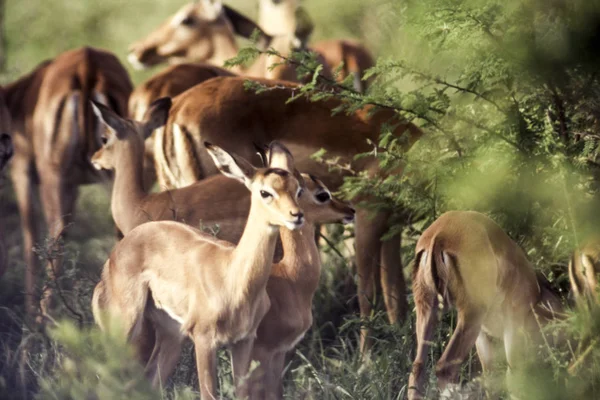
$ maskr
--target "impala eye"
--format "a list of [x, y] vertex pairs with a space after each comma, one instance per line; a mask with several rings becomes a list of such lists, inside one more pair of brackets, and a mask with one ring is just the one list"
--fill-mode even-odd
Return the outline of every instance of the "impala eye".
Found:
[[108, 141], [108, 137], [104, 136], [101, 137], [101, 142], [103, 146], [107, 144]]
[[297, 196], [295, 197], [299, 198], [303, 195], [304, 191], [304, 189], [299, 189], [297, 193]]
[[319, 201], [320, 203], [324, 203], [330, 200], [331, 200], [331, 195], [327, 192], [321, 192], [315, 196], [318, 202]]
[[193, 17], [191, 16], [187, 16], [187, 17], [183, 19], [180, 23], [181, 25], [186, 26], [190, 26], [194, 25], [195, 21]]
[[268, 199], [266, 198], [272, 197], [272, 194], [266, 191], [262, 190], [260, 191], [261, 197], [264, 199]]

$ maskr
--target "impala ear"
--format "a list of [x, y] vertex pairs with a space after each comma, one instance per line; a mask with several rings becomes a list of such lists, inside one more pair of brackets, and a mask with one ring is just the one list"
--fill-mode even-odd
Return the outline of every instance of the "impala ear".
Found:
[[269, 163], [267, 153], [269, 149], [268, 146], [264, 145], [260, 145], [255, 142], [253, 142], [255, 149], [261, 160], [262, 164], [263, 167], [267, 167]]
[[204, 144], [209, 154], [212, 158], [220, 172], [226, 176], [238, 180], [249, 188], [250, 188], [256, 170], [251, 164], [242, 158], [238, 157], [236, 158], [232, 155], [221, 148], [206, 141]]
[[172, 101], [170, 97], [164, 97], [158, 99], [151, 103], [142, 120], [142, 134], [144, 139], [148, 138], [153, 132], [155, 130], [165, 125], [168, 119], [170, 109], [172, 105]]
[[293, 157], [290, 151], [282, 144], [278, 142], [272, 142], [269, 147], [268, 153], [269, 167], [272, 168], [278, 168], [286, 170], [291, 173], [295, 173], [295, 165]]
[[223, 8], [223, 12], [232, 25], [234, 33], [245, 38], [250, 39], [255, 30], [258, 31], [259, 36], [258, 37], [257, 47], [261, 50], [266, 50], [271, 43], [272, 37], [264, 32], [256, 23], [228, 6], [224, 5]]
[[90, 100], [91, 105], [94, 113], [103, 124], [109, 128], [108, 130], [111, 134], [115, 134], [117, 138], [122, 139], [125, 135], [127, 127], [123, 119], [108, 107], [94, 100]]
[[212, 21], [217, 19], [221, 13], [224, 7], [221, 0], [199, 0], [199, 4], [200, 2], [204, 11], [203, 17], [207, 19]]

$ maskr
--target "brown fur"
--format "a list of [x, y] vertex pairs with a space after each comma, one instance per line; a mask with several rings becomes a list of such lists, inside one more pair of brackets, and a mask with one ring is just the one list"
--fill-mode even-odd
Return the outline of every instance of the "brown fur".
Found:
[[[89, 162], [90, 157], [100, 146], [97, 123], [91, 116], [88, 99], [95, 97], [104, 98], [119, 115], [126, 115], [127, 102], [132, 86], [126, 71], [115, 56], [107, 52], [87, 47], [62, 53], [56, 59], [42, 63], [28, 75], [6, 86], [6, 99], [13, 122], [13, 137], [15, 152], [11, 173], [14, 187], [16, 192], [24, 238], [24, 248], [26, 264], [26, 300], [28, 313], [34, 312], [35, 260], [32, 250], [35, 239], [35, 220], [32, 202], [33, 184], [39, 182], [43, 209], [51, 237], [56, 238], [62, 234], [73, 214], [78, 185], [95, 182], [100, 178]], [[51, 291], [47, 291], [42, 302], [42, 311], [46, 312]], [[55, 266], [60, 267], [60, 259]]]
[[[189, 88], [214, 77], [221, 76], [233, 76], [234, 74], [224, 69], [206, 64], [179, 64], [167, 68], [152, 77], [135, 88], [129, 99], [129, 116], [134, 120], [141, 120], [147, 112], [148, 108], [152, 102], [162, 97], [174, 97], [182, 93]], [[156, 180], [156, 172], [154, 166], [153, 150], [154, 146], [154, 135], [151, 135], [145, 142], [144, 175], [144, 187], [149, 189]]]
[[[343, 114], [331, 115], [333, 109], [340, 105], [336, 100], [312, 102], [302, 98], [286, 104], [296, 85], [289, 82], [260, 80], [263, 84], [281, 87], [258, 94], [244, 88], [245, 78], [233, 78], [219, 77], [196, 86], [174, 99], [168, 122], [163, 132], [157, 136], [154, 150], [159, 184], [168, 188], [186, 186], [217, 172], [200, 143], [204, 140], [209, 140], [249, 159], [255, 156], [253, 142], [268, 143], [273, 140], [282, 141], [293, 153], [301, 171], [321, 177], [328, 187], [337, 190], [347, 172], [331, 172], [329, 167], [312, 159], [311, 155], [322, 148], [326, 150], [328, 158], [339, 158], [340, 163], [347, 164], [355, 171], [367, 171], [371, 174], [380, 174], [376, 159], [367, 157], [357, 161], [353, 159], [354, 155], [372, 150], [366, 139], [377, 142], [382, 124], [389, 121], [398, 124], [394, 132], [397, 137], [407, 133], [405, 149], [409, 148], [423, 134], [419, 128], [398, 118], [394, 112], [384, 109], [370, 116], [365, 108], [351, 117]], [[383, 242], [379, 239], [388, 229], [390, 211], [376, 214], [361, 208], [357, 215], [356, 243], [359, 280], [359, 301], [363, 318], [370, 315], [376, 289], [380, 281], [389, 318], [392, 323], [402, 320], [407, 310], [405, 287], [398, 246], [399, 236]], [[363, 349], [369, 347], [367, 328], [363, 332]]]
[[[131, 341], [137, 345], [142, 360], [147, 361], [146, 370], [155, 386], [166, 381], [179, 359], [182, 340], [188, 335], [194, 342], [202, 398], [214, 398], [216, 394], [216, 350], [219, 346], [242, 342], [252, 343], [260, 321], [270, 306], [266, 288], [279, 226], [293, 226], [296, 230], [302, 225], [303, 215], [296, 201], [300, 186], [293, 174], [266, 174], [264, 169], [256, 170], [239, 157], [234, 158], [216, 146], [211, 145], [210, 150], [224, 174], [244, 182], [252, 193], [250, 212], [244, 233], [237, 247], [227, 242], [218, 240], [186, 225], [175, 222], [154, 222], [143, 224], [132, 231], [115, 247], [104, 269], [101, 283], [97, 287], [93, 299], [94, 318], [105, 328], [108, 322], [105, 316], [118, 316], [123, 320]], [[142, 353], [149, 348], [144, 334], [149, 322], [154, 329], [155, 344], [151, 356]], [[292, 157], [284, 156], [284, 160], [269, 166], [294, 171]], [[276, 197], [263, 197], [263, 191], [274, 193]], [[272, 147], [273, 152], [282, 146]]]
[[456, 380], [461, 365], [475, 344], [484, 370], [488, 370], [492, 364], [493, 357], [489, 336], [505, 342], [506, 359], [511, 368], [518, 368], [527, 353], [526, 332], [535, 340], [539, 339], [538, 319], [542, 323], [561, 314], [562, 306], [557, 296], [550, 292], [542, 280], [542, 286], [523, 250], [508, 237], [497, 224], [483, 214], [470, 211], [452, 211], [442, 215], [423, 233], [416, 245], [416, 258], [413, 273], [413, 289], [416, 307], [417, 351], [409, 381], [409, 399], [423, 398], [426, 375], [424, 370], [430, 344], [434, 337], [440, 303], [445, 308], [451, 306], [457, 309], [458, 319], [453, 335], [436, 367], [439, 387], [443, 389], [447, 384]]

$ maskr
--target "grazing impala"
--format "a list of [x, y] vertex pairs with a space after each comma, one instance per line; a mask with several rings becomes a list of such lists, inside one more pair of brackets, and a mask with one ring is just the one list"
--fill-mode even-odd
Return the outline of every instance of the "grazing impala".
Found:
[[[310, 34], [312, 27], [304, 26], [283, 35], [271, 36], [265, 34], [259, 26], [236, 11], [222, 4], [222, 0], [201, 0], [186, 5], [147, 37], [133, 44], [130, 48], [129, 60], [134, 67], [143, 68], [161, 63], [205, 62], [221, 67], [225, 61], [236, 56], [239, 49], [235, 41], [235, 34], [249, 38], [255, 30], [259, 32], [259, 49], [273, 48], [283, 56], [290, 56], [291, 48], [296, 47]], [[232, 72], [254, 77], [263, 77], [273, 79], [283, 79], [295, 81], [297, 77], [295, 67], [288, 65], [279, 65], [283, 60], [279, 57], [262, 54], [249, 68], [239, 67], [232, 68]], [[324, 74], [329, 75], [331, 70], [325, 68]], [[321, 63], [327, 63], [322, 58]]]
[[597, 278], [600, 271], [600, 240], [597, 238], [587, 241], [585, 246], [574, 252], [569, 263], [569, 276], [572, 290], [577, 303], [581, 306], [589, 306], [598, 303], [598, 287]]
[[[374, 150], [367, 140], [377, 141], [383, 123], [390, 122], [395, 128], [392, 134], [404, 140], [406, 150], [422, 135], [421, 130], [389, 110], [382, 110], [371, 115], [365, 110], [350, 116], [342, 114], [331, 115], [333, 109], [340, 104], [335, 100], [312, 102], [302, 98], [286, 104], [297, 86], [290, 82], [260, 80], [263, 84], [278, 87], [257, 94], [244, 88], [245, 78], [228, 78], [220, 77], [212, 79], [190, 89], [175, 99], [165, 129], [158, 132], [155, 143], [155, 157], [159, 183], [167, 188], [182, 187], [218, 172], [200, 143], [204, 140], [211, 141], [248, 159], [254, 156], [254, 143], [267, 143], [273, 140], [280, 140], [290, 148], [301, 171], [320, 177], [328, 187], [337, 191], [348, 171], [330, 171], [329, 167], [310, 158], [317, 150], [326, 149], [327, 157], [335, 158], [355, 172], [365, 171], [372, 175], [379, 174], [378, 162], [373, 156], [354, 160], [356, 154]], [[377, 212], [359, 208], [356, 225], [356, 259], [359, 277], [358, 287], [361, 316], [368, 317], [371, 313], [377, 279], [381, 279], [381, 285], [389, 319], [393, 324], [402, 319], [408, 309], [399, 251], [399, 235], [382, 242], [381, 238], [388, 229], [389, 217], [393, 210], [381, 210]], [[368, 329], [364, 328], [362, 338], [362, 349], [369, 348]], [[364, 200], [365, 196], [353, 200]]]
[[490, 370], [493, 358], [490, 337], [503, 340], [508, 363], [511, 368], [519, 367], [528, 353], [527, 334], [536, 339], [540, 336], [539, 323], [544, 323], [558, 315], [562, 309], [561, 301], [550, 291], [548, 282], [536, 273], [521, 248], [493, 221], [484, 215], [476, 212], [451, 211], [442, 215], [422, 234], [416, 246], [416, 256], [413, 273], [413, 289], [416, 307], [417, 352], [410, 377], [408, 395], [410, 400], [424, 397], [424, 384], [427, 375], [424, 371], [430, 344], [434, 337], [438, 308], [456, 307], [458, 317], [455, 330], [436, 368], [438, 383], [441, 389], [456, 379], [461, 365], [474, 345], [484, 370]]
[[[202, 398], [214, 398], [216, 394], [216, 351], [219, 346], [232, 344], [233, 350], [254, 340], [259, 323], [270, 307], [266, 286], [271, 270], [272, 260], [280, 226], [295, 230], [302, 228], [304, 216], [297, 203], [302, 188], [293, 173], [295, 169], [292, 158], [282, 145], [271, 144], [271, 161], [268, 168], [256, 169], [242, 158], [232, 156], [217, 146], [206, 143], [208, 151], [223, 174], [244, 183], [251, 193], [251, 205], [245, 229], [237, 246], [214, 238], [186, 225], [175, 222], [149, 222], [134, 229], [116, 246], [105, 265], [100, 282], [94, 292], [93, 309], [96, 320], [102, 328], [113, 319], [108, 316], [120, 317], [131, 341], [138, 346], [141, 358], [146, 362], [146, 372], [155, 385], [165, 381], [179, 358], [182, 340], [188, 335], [194, 342]], [[143, 355], [147, 349], [146, 334], [148, 323], [154, 328], [155, 344], [151, 356]], [[247, 369], [246, 365], [234, 365], [234, 371]]]
[[[227, 70], [206, 64], [178, 64], [167, 68], [149, 79], [134, 89], [129, 99], [129, 116], [134, 120], [141, 121], [153, 101], [163, 97], [175, 97], [189, 88], [206, 80], [219, 76], [233, 76], [234, 74]], [[144, 186], [149, 189], [156, 179], [156, 173], [154, 167], [153, 149], [154, 145], [153, 134], [146, 139], [145, 146], [144, 171]]]
[[[24, 249], [26, 264], [26, 275], [25, 284], [27, 312], [34, 313], [35, 259], [32, 249], [35, 241], [35, 220], [32, 200], [33, 184], [39, 182], [43, 209], [51, 237], [55, 239], [62, 235], [73, 214], [78, 185], [95, 182], [100, 177], [89, 162], [91, 155], [101, 146], [99, 124], [93, 118], [88, 99], [95, 99], [108, 105], [121, 115], [126, 115], [128, 97], [133, 87], [126, 71], [115, 56], [107, 52], [87, 47], [62, 53], [54, 60], [43, 63], [28, 75], [6, 86], [6, 100], [12, 118], [15, 153], [11, 168], [11, 174], [17, 198], [24, 238]], [[41, 310], [46, 313], [51, 291], [45, 293]], [[54, 276], [55, 271], [49, 269], [49, 276]]]
[[[367, 86], [361, 79], [367, 69], [373, 67], [375, 63], [369, 51], [357, 41], [351, 40], [328, 39], [320, 41], [310, 45], [310, 49], [320, 55], [326, 65], [334, 70], [344, 63], [338, 78], [341, 82], [349, 76], [353, 76], [354, 89], [362, 93]], [[299, 7], [299, 0], [258, 0], [259, 5], [258, 18], [258, 25], [269, 35], [274, 37], [293, 34], [296, 30], [297, 18]]]

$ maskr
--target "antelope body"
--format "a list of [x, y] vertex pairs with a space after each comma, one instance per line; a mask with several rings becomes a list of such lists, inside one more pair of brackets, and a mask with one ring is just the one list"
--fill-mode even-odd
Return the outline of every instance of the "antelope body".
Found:
[[[195, 85], [217, 76], [233, 76], [234, 74], [224, 69], [206, 64], [178, 64], [169, 67], [157, 74], [135, 88], [129, 99], [129, 115], [133, 120], [140, 121], [143, 119], [151, 103], [156, 100], [163, 97], [175, 97], [189, 88]], [[153, 150], [154, 144], [154, 138], [152, 134], [145, 142], [144, 173], [144, 187], [149, 189], [156, 179], [156, 172], [154, 166]]]
[[[94, 291], [93, 308], [95, 319], [102, 328], [110, 321], [105, 315], [122, 317], [131, 341], [136, 344], [147, 373], [155, 385], [165, 381], [179, 359], [181, 342], [187, 336], [194, 341], [202, 398], [216, 397], [216, 349], [222, 345], [237, 345], [254, 340], [259, 322], [271, 306], [265, 289], [271, 270], [271, 263], [280, 226], [295, 229], [301, 228], [304, 217], [296, 202], [302, 188], [293, 174], [293, 161], [283, 147], [271, 145], [272, 161], [268, 168], [255, 169], [243, 159], [232, 156], [216, 146], [206, 144], [223, 173], [244, 183], [252, 193], [250, 210], [245, 230], [237, 246], [214, 238], [186, 225], [175, 222], [152, 222], [141, 225], [132, 231], [116, 246], [104, 268], [101, 281]], [[234, 371], [247, 370], [249, 359], [238, 360], [240, 364], [234, 364]]]
[[483, 214], [470, 211], [451, 211], [442, 215], [421, 235], [416, 247], [415, 268], [413, 272], [413, 289], [416, 307], [417, 353], [409, 380], [408, 399], [422, 398], [424, 394], [425, 370], [429, 346], [434, 337], [438, 306], [456, 308], [458, 316], [455, 330], [436, 368], [438, 384], [442, 389], [449, 383], [455, 381], [461, 365], [474, 345], [484, 370], [489, 370], [494, 359], [489, 336], [504, 341], [506, 360], [511, 368], [518, 368], [528, 353], [527, 334], [538, 340], [540, 335], [538, 317], [542, 324], [554, 317], [563, 309], [559, 299], [551, 292], [543, 279], [539, 279], [522, 250], [497, 224]]
[[[120, 115], [126, 115], [128, 97], [133, 87], [126, 71], [115, 56], [104, 51], [86, 47], [63, 53], [51, 61], [44, 62], [29, 74], [5, 87], [7, 105], [12, 118], [15, 153], [11, 169], [11, 175], [17, 198], [24, 238], [24, 248], [26, 264], [26, 300], [28, 313], [33, 311], [35, 260], [32, 248], [35, 241], [35, 220], [32, 199], [34, 184], [39, 183], [43, 210], [52, 238], [60, 237], [72, 216], [78, 185], [96, 182], [100, 177], [89, 161], [90, 157], [100, 146], [99, 124], [93, 117], [87, 100], [93, 98], [108, 105]], [[42, 303], [42, 312], [46, 312], [51, 292], [47, 292]], [[49, 270], [51, 277], [56, 271]]]

